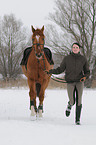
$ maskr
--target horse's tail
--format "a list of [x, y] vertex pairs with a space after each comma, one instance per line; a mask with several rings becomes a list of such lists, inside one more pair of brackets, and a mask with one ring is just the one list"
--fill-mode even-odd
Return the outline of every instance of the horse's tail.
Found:
[[36, 83], [36, 86], [37, 96], [39, 96], [39, 93], [41, 88], [41, 84], [40, 83]]

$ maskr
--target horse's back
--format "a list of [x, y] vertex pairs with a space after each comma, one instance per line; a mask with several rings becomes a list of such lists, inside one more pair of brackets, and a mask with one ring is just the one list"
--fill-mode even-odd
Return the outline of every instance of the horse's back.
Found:
[[32, 50], [32, 47], [29, 47], [25, 49], [23, 55], [23, 57], [21, 61], [20, 65], [27, 65], [28, 59], [30, 54]]
[[54, 65], [54, 62], [52, 58], [52, 54], [51, 50], [47, 47], [44, 47], [44, 53], [50, 65]]

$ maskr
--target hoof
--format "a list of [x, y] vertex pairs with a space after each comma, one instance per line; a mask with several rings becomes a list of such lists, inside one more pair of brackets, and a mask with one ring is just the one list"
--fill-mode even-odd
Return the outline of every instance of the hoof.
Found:
[[39, 105], [38, 108], [38, 117], [41, 118], [43, 117], [42, 112], [43, 114], [43, 105]]
[[39, 118], [42, 118], [43, 117], [42, 112], [41, 108], [40, 110], [39, 108], [39, 112], [38, 115], [39, 113]]
[[30, 116], [30, 120], [33, 121], [37, 120], [36, 119], [36, 115], [34, 116]]
[[31, 116], [30, 114], [31, 120], [36, 120], [36, 113], [34, 107], [35, 106], [31, 106]]

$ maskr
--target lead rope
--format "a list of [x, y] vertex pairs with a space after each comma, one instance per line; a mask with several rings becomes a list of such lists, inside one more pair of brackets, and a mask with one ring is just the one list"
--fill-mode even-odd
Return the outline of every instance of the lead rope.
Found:
[[[69, 82], [65, 81], [64, 80], [64, 79], [56, 77], [53, 77], [55, 76], [51, 74], [51, 78], [53, 80], [57, 82], [64, 83], [72, 83], [72, 81]], [[44, 69], [43, 68], [40, 63], [39, 59], [37, 59], [38, 63], [39, 63], [41, 68], [46, 74], [50, 76], [50, 73], [49, 75], [47, 71], [45, 71], [46, 69], [45, 63], [44, 59], [45, 61], [44, 56], [43, 54], [42, 58], [43, 56]], [[43, 45], [43, 52], [44, 50], [44, 43]], [[36, 45], [35, 43], [33, 46]], [[41, 44], [40, 43], [40, 45], [41, 45]]]
[[[57, 82], [64, 83], [73, 83], [71, 82], [63, 81], [65, 80], [57, 77], [54, 77], [54, 75], [51, 75], [51, 78], [53, 80]], [[50, 74], [47, 73], [49, 72], [45, 71], [46, 70], [44, 58], [43, 57], [44, 66], [44, 70], [43, 68], [40, 63], [39, 59], [38, 58], [38, 63], [39, 63], [42, 70], [49, 76], [50, 76]]]
[[57, 82], [63, 83], [67, 83], [64, 79], [56, 77], [53, 75], [51, 75], [51, 79]]
[[[65, 81], [64, 80], [64, 79], [56, 77], [53, 76], [55, 75], [51, 75], [51, 79], [57, 82], [64, 83], [69, 83]], [[40, 63], [39, 59], [37, 59], [38, 62], [42, 70], [49, 76], [50, 76], [50, 73], [49, 75], [47, 71], [46, 70], [45, 63], [44, 59], [45, 61], [44, 56], [43, 54], [43, 58], [44, 68], [44, 70]], [[71, 81], [71, 83], [72, 83], [72, 82]]]

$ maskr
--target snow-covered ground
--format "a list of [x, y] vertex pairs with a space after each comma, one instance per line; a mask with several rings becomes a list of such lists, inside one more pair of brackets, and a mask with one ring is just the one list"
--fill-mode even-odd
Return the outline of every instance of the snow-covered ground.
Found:
[[18, 89], [15, 88], [11, 89], [0, 89], [0, 145], [96, 145], [96, 89], [84, 89], [83, 96], [83, 107], [81, 119], [81, 124], [80, 126], [76, 126], [74, 122], [75, 120], [75, 105], [73, 108], [71, 114], [69, 118], [66, 118], [65, 113], [66, 108], [68, 99], [67, 97], [67, 93], [66, 89], [64, 90], [57, 89], [55, 90], [46, 90], [46, 95], [44, 103], [44, 115], [42, 120], [38, 120], [32, 121], [31, 122], [30, 117], [29, 102], [28, 89]]

